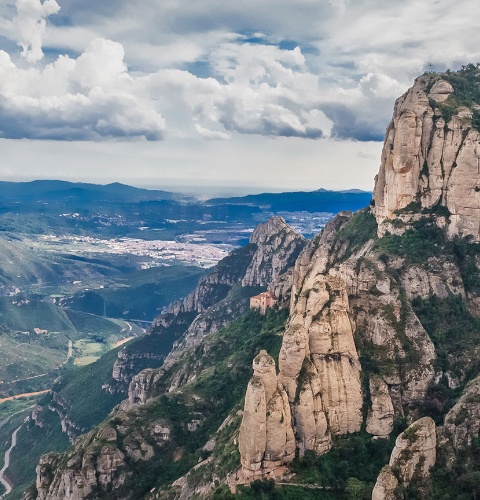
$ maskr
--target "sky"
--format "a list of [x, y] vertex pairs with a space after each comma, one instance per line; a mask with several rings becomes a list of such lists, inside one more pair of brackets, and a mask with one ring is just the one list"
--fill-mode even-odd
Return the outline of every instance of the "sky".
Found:
[[480, 3], [475, 0], [405, 0], [398, 2], [379, 0], [248, 0], [233, 2], [222, 0], [2, 0], [0, 7], [0, 180], [60, 179], [104, 183], [117, 181], [145, 187], [222, 191], [235, 187], [243, 192], [358, 188], [370, 191], [379, 165], [384, 132], [392, 114], [394, 102], [425, 71], [442, 71], [480, 60], [479, 30]]

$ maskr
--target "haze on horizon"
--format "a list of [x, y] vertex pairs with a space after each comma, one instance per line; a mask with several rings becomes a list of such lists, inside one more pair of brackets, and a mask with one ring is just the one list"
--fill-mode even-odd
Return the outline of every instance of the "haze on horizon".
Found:
[[317, 0], [230, 3], [210, 0], [186, 6], [178, 2], [63, 0], [6, 0], [0, 4], [0, 150], [2, 158], [0, 180], [29, 180], [41, 178], [104, 183], [118, 181], [133, 185], [167, 188], [190, 186], [201, 191], [233, 186], [241, 192], [328, 189], [373, 189], [373, 178], [378, 169], [383, 137], [396, 98], [412, 84], [414, 78], [425, 71], [440, 71], [480, 60], [477, 23], [480, 5], [472, 0], [427, 2], [408, 0], [400, 4], [378, 0]]

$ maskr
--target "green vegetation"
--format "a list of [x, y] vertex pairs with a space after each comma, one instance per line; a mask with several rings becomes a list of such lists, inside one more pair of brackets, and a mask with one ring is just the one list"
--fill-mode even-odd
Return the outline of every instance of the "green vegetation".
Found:
[[114, 406], [119, 403], [125, 398], [125, 394], [117, 392], [112, 394], [102, 389], [102, 385], [114, 382], [111, 377], [113, 364], [117, 357], [118, 348], [109, 352], [99, 360], [86, 366], [79, 367], [65, 374], [52, 388], [54, 392], [58, 394], [58, 398], [65, 401], [68, 409], [69, 419], [86, 431], [105, 419]]
[[151, 320], [172, 302], [186, 296], [197, 284], [200, 277], [206, 272], [202, 269], [194, 266], [175, 265], [158, 267], [130, 272], [115, 280], [115, 284], [102, 288], [97, 288], [93, 290], [77, 292], [73, 297], [64, 301], [67, 306], [78, 311], [92, 313], [98, 316], [120, 317], [144, 320]]
[[57, 332], [74, 332], [75, 328], [62, 309], [53, 304], [36, 300], [30, 300], [26, 297], [18, 295], [14, 297], [0, 297], [0, 324], [3, 331], [28, 331], [33, 332], [34, 328]]
[[29, 486], [35, 474], [35, 468], [41, 455], [51, 451], [63, 451], [68, 448], [69, 442], [66, 435], [61, 432], [61, 425], [57, 414], [48, 410], [44, 410], [41, 414], [42, 428], [38, 427], [32, 420], [23, 425], [17, 436], [17, 446], [12, 450], [10, 465], [8, 469], [8, 477], [11, 478], [15, 486], [9, 498], [16, 500], [20, 498], [24, 490]]
[[224, 488], [218, 488], [214, 493], [213, 498], [217, 500], [251, 499], [261, 498], [271, 500], [317, 499], [332, 500], [340, 499], [363, 500], [370, 499], [375, 482], [380, 470], [388, 461], [394, 445], [393, 438], [389, 440], [380, 439], [374, 441], [365, 432], [352, 435], [340, 437], [335, 440], [332, 450], [325, 455], [317, 456], [314, 452], [308, 451], [303, 458], [296, 458], [290, 468], [296, 474], [295, 482], [299, 482], [298, 486], [283, 486], [272, 481], [256, 481], [248, 487], [240, 487], [238, 496], [231, 495], [229, 491]]
[[453, 463], [449, 463], [449, 456], [441, 452], [437, 456], [437, 462], [432, 472], [433, 493], [432, 498], [437, 498], [440, 500], [447, 500], [453, 498], [460, 500], [468, 500], [475, 499], [480, 497], [480, 437], [474, 437], [470, 446], [457, 450], [454, 457]]
[[370, 488], [370, 494], [380, 470], [389, 460], [394, 444], [393, 438], [389, 440], [382, 439], [372, 440], [370, 435], [362, 432], [353, 435], [343, 436], [336, 439], [330, 452], [324, 455], [317, 456], [312, 452], [307, 452], [303, 458], [294, 460], [290, 469], [297, 474], [298, 481], [302, 483], [318, 484], [335, 489], [344, 490], [349, 478], [354, 478], [363, 483]]
[[[412, 303], [415, 312], [435, 345], [436, 352], [438, 357], [439, 368], [445, 371], [459, 369], [463, 371], [467, 369], [466, 360], [461, 354], [467, 353], [478, 346], [480, 327], [480, 318], [473, 317], [466, 306], [464, 299], [460, 295], [452, 296], [442, 299], [434, 295], [428, 299], [415, 298]], [[469, 364], [476, 372], [480, 371], [480, 364], [476, 365], [475, 360], [471, 360]]]
[[117, 324], [109, 319], [94, 315], [95, 314], [84, 313], [72, 310], [66, 309], [65, 313], [77, 332], [81, 334], [95, 334], [99, 337], [105, 337], [109, 335], [119, 334], [122, 328]]
[[[188, 374], [192, 369], [198, 374], [194, 382], [171, 394], [165, 394], [136, 409], [133, 414], [127, 414], [130, 435], [136, 432], [145, 432], [151, 422], [159, 419], [167, 422], [172, 431], [172, 441], [167, 449], [164, 448], [146, 463], [128, 462], [129, 470], [133, 471], [132, 479], [125, 484], [126, 491], [131, 491], [139, 498], [154, 485], [162, 487], [190, 469], [201, 458], [205, 458], [202, 448], [209, 438], [217, 429], [233, 408], [237, 406], [243, 399], [248, 381], [252, 374], [251, 364], [253, 359], [261, 349], [265, 349], [274, 356], [278, 355], [282, 339], [280, 334], [283, 330], [289, 311], [268, 310], [266, 315], [262, 316], [258, 311], [251, 311], [227, 327], [207, 337], [194, 351], [180, 359], [174, 367], [163, 376], [165, 385], [174, 371], [181, 369]], [[239, 467], [238, 452], [232, 455], [231, 468]], [[182, 451], [182, 458], [176, 461], [171, 460], [174, 449]], [[125, 425], [113, 418], [112, 425]], [[197, 421], [196, 429], [192, 430], [187, 427]], [[225, 434], [222, 438], [227, 441], [232, 438]], [[162, 380], [157, 384], [161, 394]]]
[[29, 397], [6, 401], [0, 404], [0, 427], [12, 416], [32, 408], [41, 396], [32, 396], [34, 397]]
[[378, 251], [388, 255], [397, 256], [406, 258], [409, 263], [424, 263], [427, 259], [444, 253], [449, 244], [442, 229], [439, 228], [423, 219], [422, 221], [414, 223], [413, 227], [407, 230], [401, 235], [396, 235], [388, 234], [376, 241], [376, 247]]
[[463, 66], [458, 72], [448, 72], [440, 74], [440, 77], [450, 83], [454, 89], [454, 93], [450, 95], [448, 99], [442, 103], [434, 103], [434, 107], [439, 107], [446, 122], [448, 123], [458, 107], [465, 106], [470, 108], [473, 112], [472, 126], [480, 131], [480, 114], [478, 110], [472, 108], [472, 103], [480, 104], [480, 89], [479, 74], [480, 76], [479, 64], [470, 64]]
[[0, 378], [3, 382], [0, 387], [0, 397], [47, 389], [57, 377], [71, 366], [71, 362], [67, 362], [70, 341], [79, 342], [72, 355], [91, 354], [92, 346], [96, 346], [95, 354], [100, 355], [110, 349], [113, 344], [125, 336], [120, 325], [107, 319], [85, 313], [62, 309], [54, 304], [37, 300], [30, 300], [20, 296], [0, 298], [0, 322], [3, 330], [0, 334]]
[[350, 220], [345, 223], [338, 232], [336, 239], [336, 244], [335, 248], [338, 249], [345, 247], [344, 254], [345, 259], [362, 247], [365, 243], [371, 239], [376, 239], [377, 227], [375, 216], [371, 213], [369, 208], [366, 208], [355, 213]]
[[[213, 500], [223, 500], [250, 499], [255, 500], [259, 499], [266, 500], [297, 500], [301, 498], [303, 500], [340, 500], [345, 498], [343, 493], [328, 491], [318, 488], [311, 488], [303, 486], [282, 485], [271, 480], [265, 480], [263, 481], [257, 480], [248, 487], [240, 486], [239, 491], [236, 495], [232, 495], [227, 487], [220, 487], [215, 490], [213, 496]], [[363, 499], [365, 497], [352, 497], [348, 496], [347, 498], [359, 498]]]

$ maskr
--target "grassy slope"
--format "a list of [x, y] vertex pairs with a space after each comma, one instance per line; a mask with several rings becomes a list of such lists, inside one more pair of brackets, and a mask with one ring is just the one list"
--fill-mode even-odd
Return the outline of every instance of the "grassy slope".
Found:
[[179, 265], [175, 266], [154, 268], [128, 273], [117, 280], [117, 284], [108, 288], [98, 289], [86, 292], [80, 292], [70, 299], [66, 300], [66, 304], [73, 309], [103, 316], [105, 309], [108, 316], [147, 320], [152, 320], [165, 307], [172, 302], [187, 295], [196, 285], [199, 279], [206, 271], [194, 266], [187, 266]]
[[41, 455], [51, 451], [64, 451], [69, 445], [66, 435], [61, 432], [60, 421], [56, 413], [49, 411], [44, 411], [42, 414], [42, 429], [31, 421], [24, 424], [17, 436], [17, 446], [12, 450], [11, 457], [11, 464], [7, 471], [8, 476], [14, 483], [14, 488], [8, 499], [15, 500], [20, 499], [23, 492], [30, 485], [35, 473], [35, 468]]

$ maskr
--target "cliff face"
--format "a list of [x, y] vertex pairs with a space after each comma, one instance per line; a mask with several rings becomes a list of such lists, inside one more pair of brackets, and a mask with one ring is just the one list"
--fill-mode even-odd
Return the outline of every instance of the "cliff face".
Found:
[[[144, 350], [141, 345], [134, 353], [127, 347], [118, 353], [118, 358], [113, 367], [112, 378], [118, 383], [114, 386], [105, 388], [111, 392], [120, 391], [125, 392], [133, 378], [139, 372], [144, 359], [157, 359], [157, 365], [170, 366], [184, 350], [194, 348], [204, 336], [217, 331], [247, 311], [249, 307], [249, 297], [256, 294], [273, 282], [280, 302], [290, 293], [291, 283], [291, 276], [288, 272], [306, 243], [305, 238], [291, 229], [281, 217], [273, 217], [257, 227], [251, 236], [249, 244], [234, 251], [215, 266], [210, 273], [202, 278], [195, 290], [182, 301], [172, 304], [167, 312], [154, 319], [151, 335], [151, 341], [147, 337], [144, 343], [150, 345]], [[152, 352], [151, 345], [156, 343], [161, 346], [169, 343], [168, 356]], [[172, 389], [182, 384], [182, 377], [178, 376], [178, 384], [172, 382]]]
[[[420, 218], [422, 213], [436, 213], [436, 223], [440, 226], [446, 226], [449, 237], [471, 235], [475, 241], [480, 241], [480, 133], [472, 125], [477, 103], [470, 104], [470, 107], [449, 105], [456, 97], [453, 86], [439, 76], [426, 74], [418, 78], [412, 88], [396, 101], [393, 117], [386, 131], [381, 164], [374, 191], [375, 214], [379, 227], [379, 237], [387, 232], [399, 231], [404, 223], [409, 223]], [[390, 222], [395, 219], [399, 221], [395, 225]]]
[[[332, 447], [332, 436], [359, 432], [363, 421], [362, 407], [367, 402], [366, 431], [375, 436], [388, 437], [393, 429], [395, 416], [401, 417], [409, 413], [426, 398], [427, 391], [435, 376], [434, 364], [436, 357], [434, 346], [406, 298], [402, 283], [403, 270], [392, 273], [367, 235], [366, 242], [352, 248], [347, 247], [342, 236], [369, 215], [343, 213], [327, 224], [323, 232], [306, 247], [297, 260], [294, 270], [289, 323], [284, 335], [280, 352], [278, 381], [287, 394], [297, 453], [301, 456], [309, 449], [321, 454], [326, 452]], [[368, 366], [369, 372], [363, 375], [357, 345], [374, 366]], [[265, 453], [262, 458], [259, 454], [255, 462], [260, 468], [256, 475], [271, 475], [272, 471], [264, 467]], [[240, 438], [239, 442], [244, 476], [250, 473], [245, 464], [249, 459]], [[245, 436], [254, 424], [245, 416], [241, 427]], [[257, 420], [266, 418], [267, 410], [262, 406], [256, 406]], [[365, 401], [366, 383], [368, 387], [369, 400]], [[286, 461], [290, 455], [285, 448], [284, 455]], [[260, 447], [265, 452], [268, 442]], [[279, 464], [276, 475], [283, 471]]]
[[267, 286], [293, 266], [300, 252], [306, 244], [306, 240], [291, 229], [281, 217], [276, 216], [271, 218], [265, 223], [258, 226], [251, 235], [250, 240], [250, 244], [255, 245], [257, 249], [248, 268], [242, 281], [242, 286]]
[[441, 443], [448, 460], [447, 466], [451, 468], [455, 455], [461, 453], [461, 450], [470, 447], [475, 439], [478, 438], [480, 430], [480, 374], [466, 386], [462, 395], [454, 406], [447, 414], [445, 418], [444, 424], [439, 433], [439, 439]]

